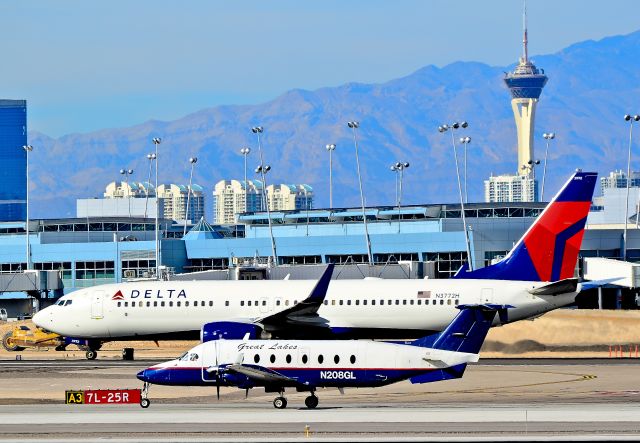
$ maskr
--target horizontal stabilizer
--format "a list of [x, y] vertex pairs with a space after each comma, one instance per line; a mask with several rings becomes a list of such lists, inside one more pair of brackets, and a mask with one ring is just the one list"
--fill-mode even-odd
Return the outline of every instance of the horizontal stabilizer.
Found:
[[570, 293], [577, 291], [578, 282], [578, 278], [570, 278], [548, 284], [528, 291], [531, 295], [554, 295]]
[[410, 378], [410, 382], [413, 384], [417, 384], [461, 378], [463, 375], [467, 365], [465, 364], [460, 364], [452, 367], [434, 370], [414, 377]]
[[424, 337], [414, 341], [411, 345], [446, 351], [452, 351], [460, 353], [477, 354], [481, 347], [497, 312], [506, 310], [510, 305], [502, 305], [486, 304], [484, 305], [461, 305], [457, 308], [461, 310], [443, 332], [433, 335]]

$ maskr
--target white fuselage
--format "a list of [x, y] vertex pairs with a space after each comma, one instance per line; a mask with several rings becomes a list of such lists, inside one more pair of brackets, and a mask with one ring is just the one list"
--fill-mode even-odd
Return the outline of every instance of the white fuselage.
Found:
[[[401, 344], [359, 340], [215, 340], [197, 345], [179, 358], [153, 366], [139, 374], [139, 378], [152, 383], [174, 385], [211, 385], [217, 382], [228, 384], [234, 381], [224, 377], [217, 378], [215, 374], [218, 369], [230, 365], [240, 364], [260, 367], [275, 372], [299, 383], [316, 387], [327, 386], [380, 386], [435, 370], [478, 361], [478, 354], [443, 350]], [[268, 380], [262, 380], [258, 377], [251, 382], [256, 385], [274, 384]], [[235, 379], [235, 383], [242, 383], [242, 377]]]
[[[317, 282], [312, 280], [262, 280], [258, 281], [145, 281], [103, 285], [76, 291], [61, 297], [57, 304], [38, 312], [33, 319], [38, 326], [65, 336], [101, 340], [148, 338], [158, 335], [170, 338], [175, 334], [200, 331], [204, 324], [216, 321], [251, 321], [282, 311], [305, 299]], [[396, 280], [364, 279], [364, 280], [331, 280], [324, 304], [319, 308], [318, 315], [327, 320], [331, 329], [366, 330], [364, 337], [383, 338], [392, 330], [407, 331], [405, 338], [423, 336], [427, 332], [444, 330], [458, 312], [457, 305], [487, 303], [513, 306], [508, 312], [508, 322], [537, 316], [573, 302], [576, 292], [554, 296], [534, 296], [527, 291], [546, 284], [542, 282], [487, 280]], [[494, 324], [501, 322], [496, 318]]]

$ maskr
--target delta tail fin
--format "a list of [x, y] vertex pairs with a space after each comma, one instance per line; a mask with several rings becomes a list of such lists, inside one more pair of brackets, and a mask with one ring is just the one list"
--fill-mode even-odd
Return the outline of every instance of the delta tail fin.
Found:
[[573, 174], [505, 258], [499, 262], [470, 272], [465, 264], [453, 278], [470, 279], [484, 279], [551, 282], [572, 278], [581, 246], [585, 226], [597, 178], [597, 173], [579, 171]]

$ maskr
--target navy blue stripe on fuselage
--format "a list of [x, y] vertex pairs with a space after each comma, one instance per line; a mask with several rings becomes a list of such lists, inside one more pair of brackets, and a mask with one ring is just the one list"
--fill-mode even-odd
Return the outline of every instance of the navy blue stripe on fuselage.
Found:
[[[255, 386], [274, 385], [295, 386], [303, 384], [315, 387], [374, 387], [393, 383], [433, 371], [433, 369], [421, 368], [285, 368], [268, 368], [294, 380], [289, 383], [260, 383], [240, 374], [229, 371], [221, 374], [220, 381], [221, 386]], [[214, 386], [216, 382], [216, 375], [207, 373], [200, 367], [167, 367], [158, 369], [149, 368], [138, 374], [138, 378], [153, 384], [188, 386]]]

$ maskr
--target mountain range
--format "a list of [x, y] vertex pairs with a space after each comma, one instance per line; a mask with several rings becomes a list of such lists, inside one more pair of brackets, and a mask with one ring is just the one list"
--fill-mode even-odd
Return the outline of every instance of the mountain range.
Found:
[[[451, 136], [436, 131], [439, 124], [465, 120], [470, 126], [454, 135], [472, 137], [467, 153], [469, 201], [483, 201], [483, 181], [492, 174], [513, 173], [517, 170], [516, 131], [507, 88], [503, 84], [504, 73], [514, 66], [497, 67], [475, 62], [457, 62], [441, 68], [428, 65], [407, 76], [379, 84], [352, 83], [309, 91], [295, 88], [264, 104], [219, 106], [200, 110], [174, 121], [151, 120], [138, 125], [53, 138], [33, 130], [28, 133], [29, 143], [38, 148], [30, 157], [32, 210], [35, 217], [49, 218], [75, 216], [75, 198], [101, 197], [108, 182], [122, 179], [118, 171], [124, 167], [136, 170], [131, 180], [146, 181], [150, 165], [145, 155], [153, 151], [152, 137], [162, 137], [159, 152], [160, 182], [188, 183], [190, 156], [198, 157], [193, 181], [205, 187], [208, 211], [211, 215], [213, 185], [220, 179], [242, 179], [244, 172], [240, 147], [250, 146], [248, 177], [255, 177], [253, 170], [259, 164], [256, 138], [250, 127], [263, 125], [262, 139], [265, 162], [273, 167], [267, 177], [268, 183], [309, 183], [315, 188], [315, 207], [328, 207], [328, 143], [334, 143], [334, 207], [359, 205], [359, 200], [353, 139], [347, 121], [359, 120], [358, 139], [365, 197], [369, 205], [393, 205], [395, 201], [395, 173], [388, 167], [397, 160], [411, 163], [404, 173], [402, 204], [456, 203], [458, 194]], [[541, 97], [536, 114], [536, 158], [543, 160], [545, 147], [542, 132], [556, 132], [556, 138], [550, 145], [546, 186], [550, 196], [576, 167], [606, 174], [615, 169], [626, 169], [629, 126], [622, 115], [640, 113], [640, 32], [577, 43], [554, 54], [534, 56], [532, 61], [550, 77]], [[635, 137], [634, 152], [640, 148], [640, 138]], [[462, 148], [458, 152], [462, 168]]]

